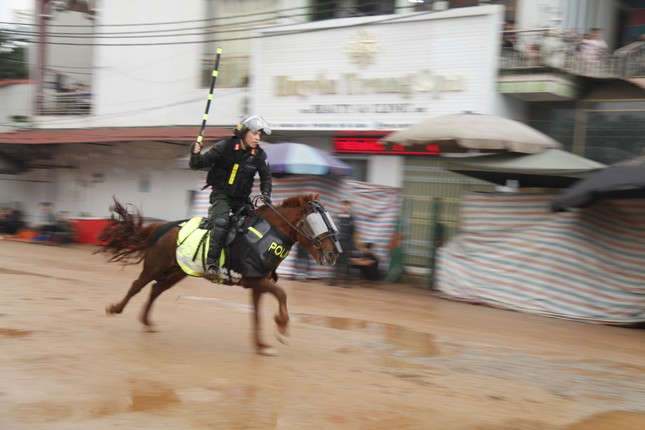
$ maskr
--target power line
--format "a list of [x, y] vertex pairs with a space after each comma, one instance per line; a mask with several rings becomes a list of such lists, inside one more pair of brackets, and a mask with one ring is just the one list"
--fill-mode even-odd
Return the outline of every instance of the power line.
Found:
[[[101, 32], [79, 33], [69, 33], [47, 32], [47, 37], [80, 39], [87, 38], [135, 38], [168, 37], [199, 36], [206, 34], [217, 34], [233, 32], [242, 32], [252, 30], [261, 30], [267, 28], [274, 28], [285, 27], [303, 24], [302, 22], [291, 23], [287, 24], [279, 24], [258, 27], [257, 24], [270, 22], [286, 18], [293, 19], [311, 15], [307, 12], [298, 14], [284, 15], [280, 13], [287, 11], [302, 9], [311, 9], [315, 6], [308, 6], [272, 11], [218, 18], [214, 18], [191, 21], [180, 21], [174, 23], [199, 22], [207, 22], [223, 20], [243, 18], [260, 15], [275, 15], [277, 16], [245, 21], [235, 22], [228, 24], [218, 26], [216, 30], [207, 31], [199, 33], [175, 34], [153, 34], [156, 33], [173, 33], [185, 31], [206, 30], [212, 29], [214, 25], [209, 25], [196, 27], [118, 32], [113, 32], [105, 33]], [[12, 33], [23, 36], [38, 36], [42, 33], [38, 31], [13, 30]], [[172, 23], [150, 23], [140, 25], [163, 25]], [[48, 25], [48, 27], [69, 27], [66, 25]], [[75, 27], [89, 27], [93, 28], [96, 26], [82, 26], [78, 25]], [[31, 26], [39, 26], [36, 24], [28, 24]], [[328, 5], [334, 5], [329, 0]], [[378, 2], [373, 2], [369, 4], [378, 4]], [[121, 24], [124, 25], [137, 25], [135, 24]], [[143, 34], [151, 34], [146, 36]]]
[[[52, 24], [47, 26], [54, 27], [77, 28], [112, 27], [154, 26], [157, 25], [171, 25], [195, 23], [231, 20], [270, 14], [280, 14], [303, 9], [308, 12], [320, 10], [327, 6], [335, 8], [337, 5], [335, 0], [328, 0], [325, 2], [320, 2], [307, 6], [301, 6], [275, 10], [234, 15], [223, 17], [217, 17], [194, 20], [171, 21], [163, 22], [120, 24]], [[31, 24], [14, 22], [0, 21], [0, 24], [5, 24], [25, 26], [40, 26], [37, 24]], [[363, 2], [363, 4], [368, 6], [381, 4], [381, 1], [376, 0], [371, 2]], [[303, 16], [310, 13], [304, 13], [296, 16]], [[275, 18], [286, 18], [279, 15]], [[285, 17], [290, 19], [291, 15]]]
[[[246, 36], [229, 38], [201, 40], [168, 42], [142, 43], [71, 43], [47, 41], [43, 43], [48, 45], [73, 46], [152, 46], [178, 45], [195, 44], [219, 43], [224, 42], [285, 36], [288, 35], [336, 30], [339, 27], [328, 27], [324, 28], [313, 28], [280, 32], [266, 34], [259, 36]], [[395, 22], [407, 18], [407, 15], [397, 15], [369, 22], [363, 22], [347, 25], [342, 25], [342, 28], [349, 28], [375, 25], [390, 22]], [[287, 27], [300, 26], [307, 23], [295, 23], [291, 24], [287, 24], [247, 29], [245, 30], [253, 30], [274, 29], [282, 27]], [[196, 33], [181, 35], [174, 35], [174, 37], [181, 36], [202, 36], [215, 33]], [[432, 10], [427, 12], [420, 12], [416, 15], [422, 15], [434, 13]], [[167, 36], [148, 36], [149, 37], [169, 37]], [[32, 43], [42, 43], [38, 41]], [[140, 36], [141, 39], [146, 36]]]
[[[83, 118], [87, 117], [100, 120], [111, 119], [122, 117], [129, 116], [146, 112], [150, 112], [179, 106], [203, 101], [202, 97], [189, 99], [181, 101], [145, 108], [138, 108], [131, 110], [102, 115], [94, 115], [92, 114], [83, 116]], [[58, 117], [50, 118], [46, 116], [41, 116], [38, 122], [44, 125], [61, 125], [67, 123], [77, 124], [78, 122], [79, 115], [75, 115], [70, 118], [62, 118]], [[244, 90], [243, 89], [235, 88], [228, 91], [224, 91], [220, 94], [218, 94], [218, 99], [220, 99], [232, 96]], [[11, 123], [0, 123], [0, 125], [15, 125]]]
[[[71, 37], [76, 38], [87, 37], [124, 38], [137, 36], [120, 36], [123, 35], [136, 35], [152, 33], [191, 31], [212, 29], [213, 25], [206, 26], [171, 29], [148, 30], [138, 31], [118, 32], [100, 33], [102, 32], [76, 33], [65, 32], [67, 33], [47, 32], [46, 34], [51, 37]], [[223, 32], [246, 31], [250, 29], [257, 29], [250, 24], [254, 24], [275, 21], [276, 18], [265, 18], [267, 19], [256, 20], [239, 23], [228, 24], [220, 27], [237, 26], [251, 26], [248, 28], [234, 28], [215, 31], [216, 32]], [[41, 35], [41, 31], [13, 30], [11, 33], [20, 35], [33, 36]], [[152, 37], [157, 37], [178, 36], [174, 34], [162, 35], [152, 35]]]

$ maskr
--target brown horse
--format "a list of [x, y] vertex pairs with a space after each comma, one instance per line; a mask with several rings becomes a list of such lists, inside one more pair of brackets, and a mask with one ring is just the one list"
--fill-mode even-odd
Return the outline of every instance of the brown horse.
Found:
[[[262, 293], [272, 293], [278, 301], [280, 307], [274, 319], [278, 328], [276, 335], [281, 342], [285, 343], [288, 330], [287, 293], [278, 285], [275, 270], [295, 242], [306, 248], [319, 265], [333, 265], [341, 251], [336, 238], [336, 227], [320, 202], [319, 195], [310, 194], [291, 197], [283, 201], [280, 206], [261, 206], [255, 209], [255, 216], [247, 215], [244, 219], [245, 226], [254, 220], [264, 223], [248, 227], [247, 233], [262, 246], [262, 241], [256, 238], [265, 236], [270, 242], [276, 234], [286, 242], [278, 248], [274, 242], [264, 243], [263, 256], [270, 250], [273, 259], [268, 266], [258, 263], [248, 270], [248, 261], [257, 251], [248, 251], [253, 247], [243, 240], [238, 240], [242, 233], [225, 246], [225, 254], [231, 258], [222, 265], [222, 272], [240, 275], [237, 279], [227, 278], [227, 283], [239, 285], [251, 290], [253, 303], [253, 336], [257, 353], [265, 355], [275, 355], [275, 350], [261, 340], [259, 306]], [[137, 264], [143, 261], [143, 269], [122, 300], [106, 307], [107, 314], [120, 314], [131, 298], [152, 281], [156, 281], [152, 286], [149, 298], [142, 310], [140, 321], [150, 330], [149, 314], [154, 301], [163, 293], [188, 275], [201, 276], [204, 271], [192, 272], [181, 265], [178, 256], [181, 221], [168, 223], [160, 222], [144, 225], [143, 219], [138, 210], [131, 212], [115, 199], [111, 220], [98, 237], [105, 245], [99, 252], [111, 254], [110, 262], [118, 261], [124, 264]]]

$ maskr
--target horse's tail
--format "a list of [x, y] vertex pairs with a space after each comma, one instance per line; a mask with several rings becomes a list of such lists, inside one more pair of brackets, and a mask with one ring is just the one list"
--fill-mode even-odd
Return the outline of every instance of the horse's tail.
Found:
[[146, 226], [143, 225], [143, 218], [138, 210], [135, 208], [133, 212], [129, 212], [127, 207], [114, 198], [114, 204], [111, 208], [112, 214], [108, 223], [96, 238], [101, 242], [105, 244], [103, 247], [95, 252], [103, 252], [112, 255], [108, 261], [111, 262], [121, 262], [127, 265], [140, 263], [145, 256], [146, 252], [154, 242], [150, 240], [151, 237], [158, 228], [159, 224], [153, 224]]

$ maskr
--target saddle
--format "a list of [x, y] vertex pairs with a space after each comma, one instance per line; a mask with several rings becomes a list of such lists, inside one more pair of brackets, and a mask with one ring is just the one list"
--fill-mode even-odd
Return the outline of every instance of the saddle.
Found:
[[[220, 271], [220, 278], [216, 282], [232, 285], [238, 283], [242, 277], [264, 277], [268, 273], [275, 270], [289, 253], [293, 243], [289, 238], [273, 227], [263, 218], [253, 213], [249, 214], [243, 209], [233, 214], [229, 223], [229, 228], [219, 261]], [[180, 229], [177, 240], [176, 258], [179, 265], [185, 273], [191, 276], [202, 277], [205, 271], [205, 263], [210, 241], [210, 233], [211, 225], [206, 218], [195, 217], [179, 225]]]

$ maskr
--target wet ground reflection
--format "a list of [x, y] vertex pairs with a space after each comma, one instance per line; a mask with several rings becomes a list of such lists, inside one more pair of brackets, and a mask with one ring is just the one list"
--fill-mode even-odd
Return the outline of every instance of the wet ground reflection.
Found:
[[32, 332], [23, 330], [8, 328], [0, 328], [0, 336], [13, 338], [17, 338], [29, 336]]
[[577, 423], [565, 427], [564, 430], [640, 430], [645, 428], [645, 413], [640, 412], [618, 411], [611, 411], [592, 416]]
[[409, 360], [413, 358], [424, 358], [433, 357], [448, 353], [448, 351], [441, 348], [436, 344], [433, 335], [413, 330], [403, 326], [339, 317], [315, 315], [298, 315], [297, 320], [301, 323], [341, 330], [350, 330], [360, 332], [374, 339], [369, 346], [363, 344], [359, 346], [378, 351], [383, 365], [390, 367], [421, 368], [430, 367], [427, 363]]

